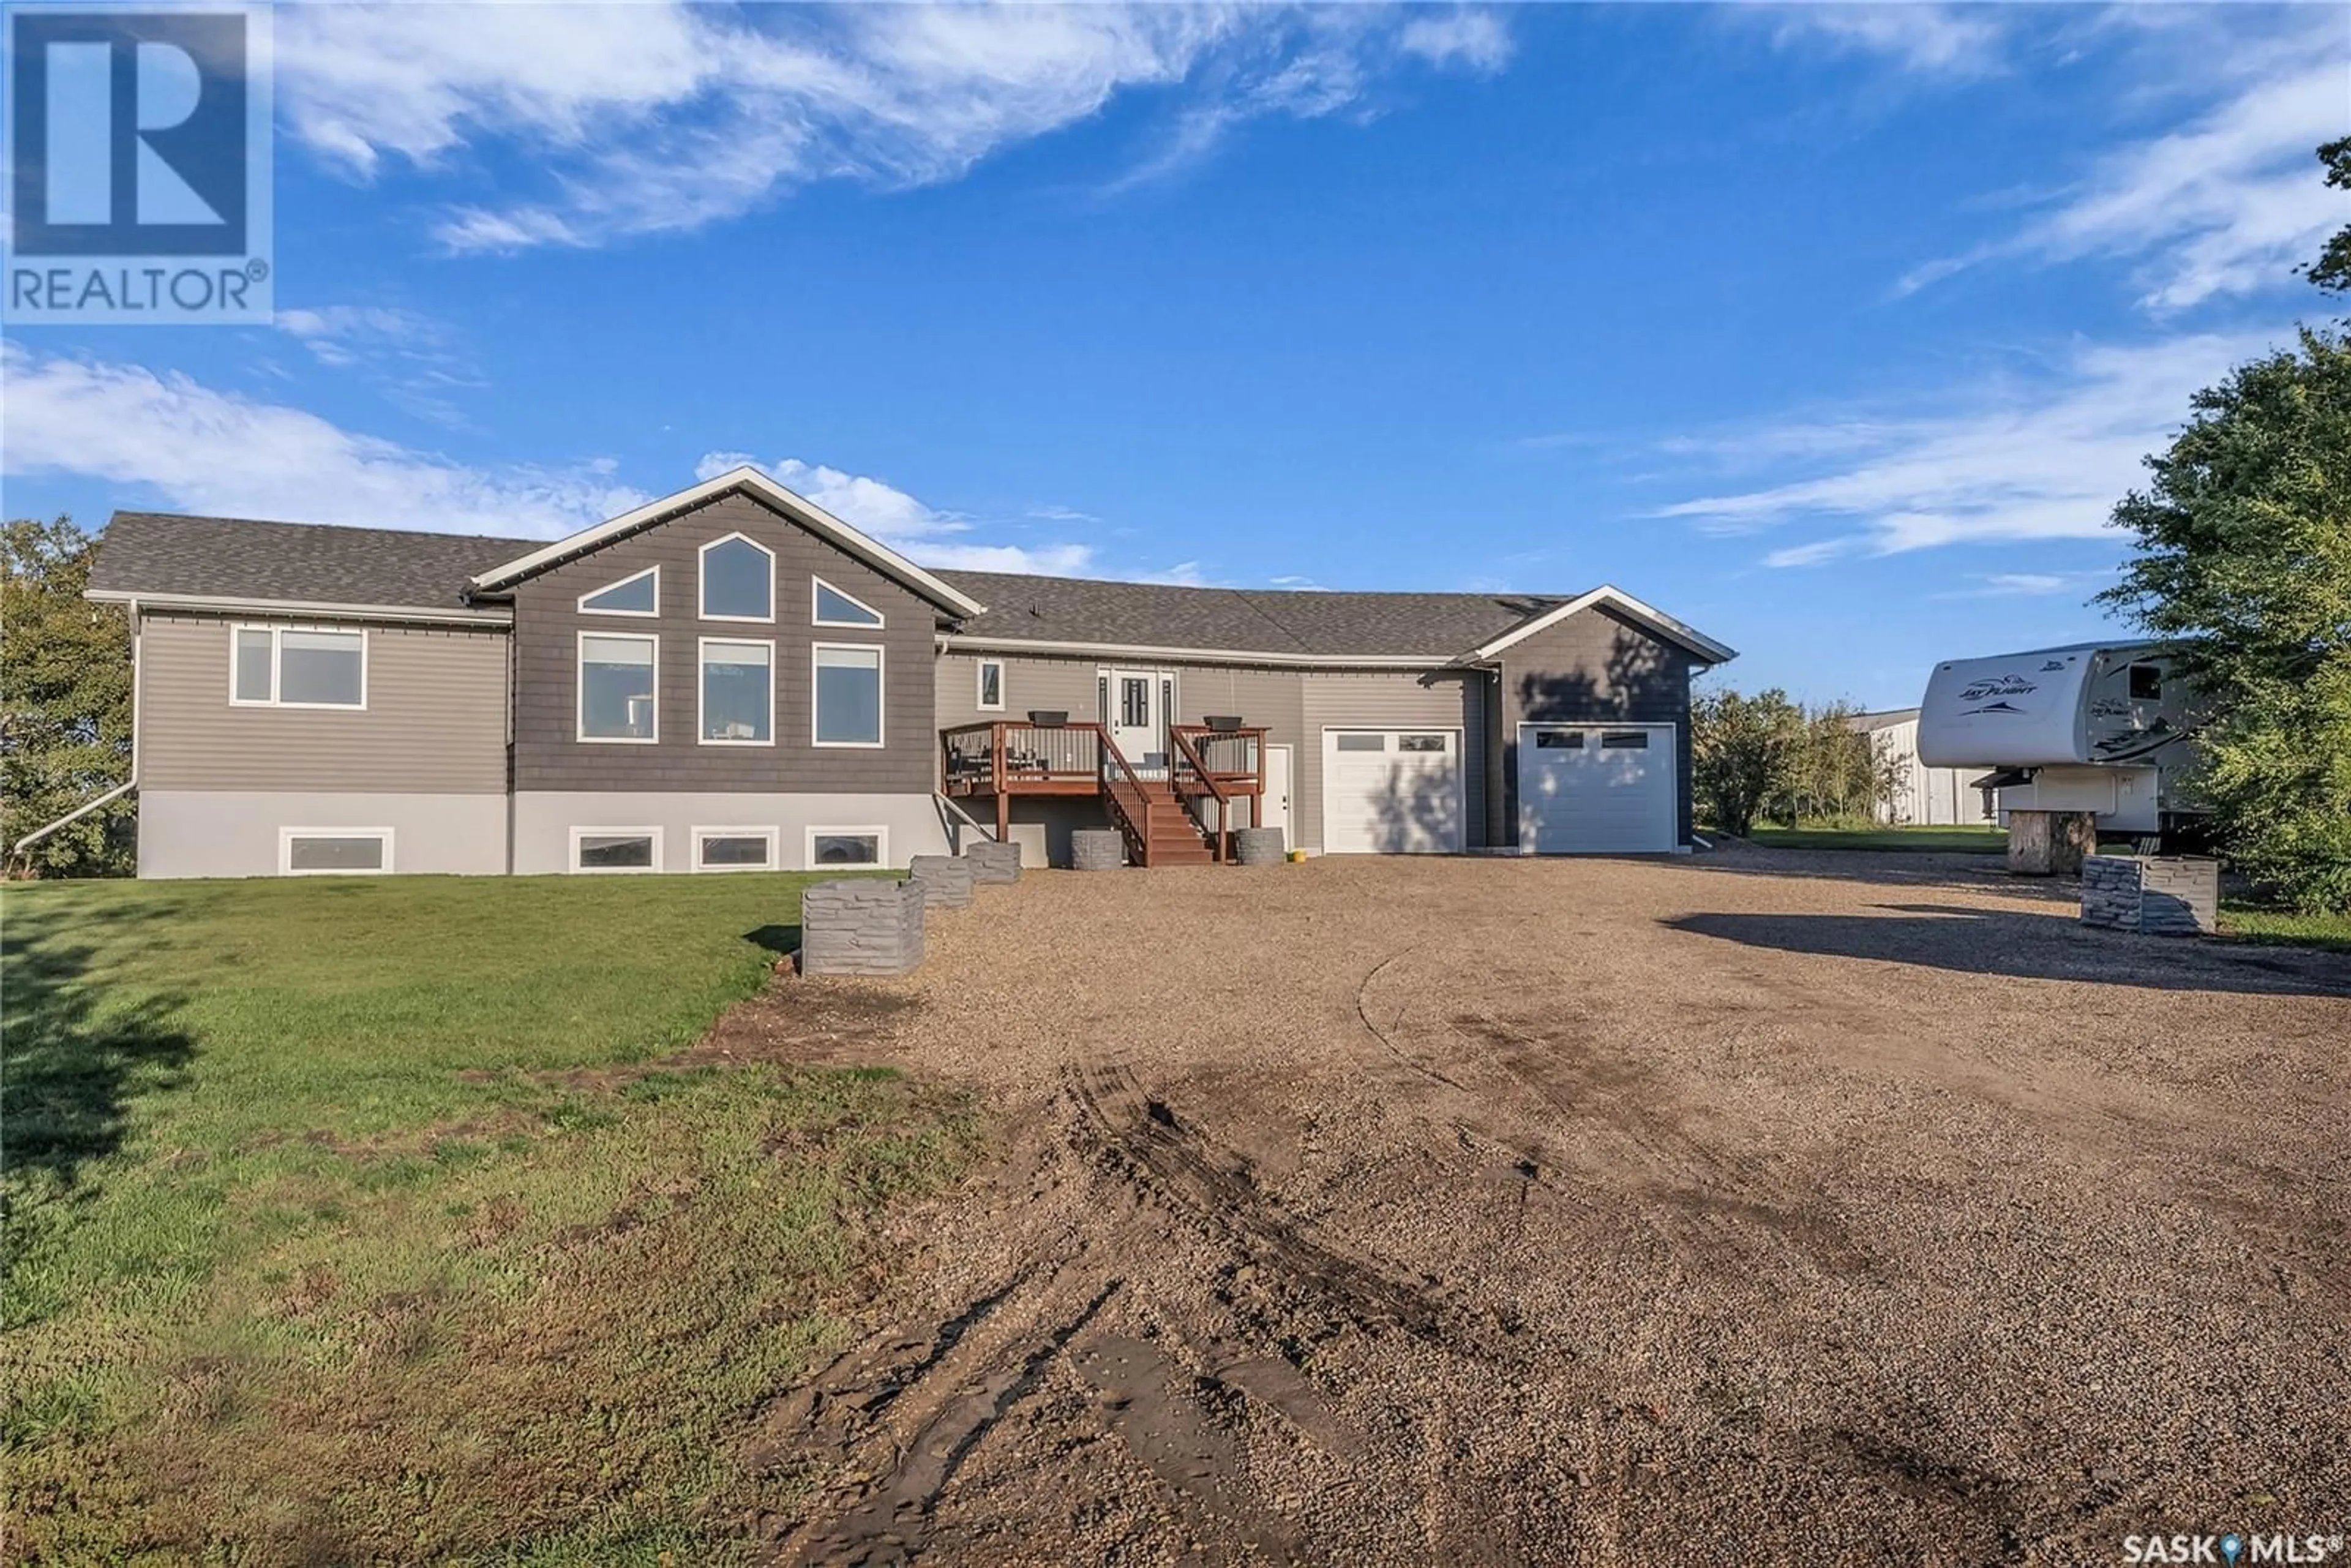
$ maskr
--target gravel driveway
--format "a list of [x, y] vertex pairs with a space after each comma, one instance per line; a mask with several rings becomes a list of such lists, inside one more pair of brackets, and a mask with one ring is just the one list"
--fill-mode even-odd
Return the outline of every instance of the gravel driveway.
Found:
[[785, 1560], [1426, 1563], [2121, 1562], [2126, 1534], [2351, 1528], [2351, 1205], [2346, 1189], [2351, 968], [2341, 957], [2084, 932], [2061, 897], [1967, 858], [1735, 851], [1678, 862], [1328, 859], [1300, 866], [1030, 876], [932, 925], [925, 971], [897, 985], [786, 981], [721, 1024], [715, 1049], [881, 1061], [980, 1091], [1007, 1131], [989, 1176], [905, 1220], [902, 1265], [848, 1354], [763, 1415], [779, 1498], [813, 1472], [818, 1492], [761, 1521]]

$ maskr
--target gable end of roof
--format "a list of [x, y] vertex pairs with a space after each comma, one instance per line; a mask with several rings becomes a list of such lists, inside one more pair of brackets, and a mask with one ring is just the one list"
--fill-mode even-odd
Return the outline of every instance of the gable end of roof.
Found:
[[472, 578], [470, 587], [475, 593], [502, 594], [527, 579], [725, 495], [740, 492], [752, 496], [901, 583], [952, 617], [967, 618], [984, 613], [985, 605], [867, 535], [748, 465], [742, 465], [504, 562]]

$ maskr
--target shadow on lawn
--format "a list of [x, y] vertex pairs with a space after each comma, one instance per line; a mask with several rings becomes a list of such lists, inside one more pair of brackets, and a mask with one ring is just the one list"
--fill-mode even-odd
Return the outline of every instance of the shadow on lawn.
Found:
[[1673, 929], [1753, 946], [1790, 952], [1916, 965], [1970, 973], [2188, 991], [2351, 997], [2351, 964], [2335, 956], [2252, 952], [2208, 941], [2092, 930], [2059, 915], [1930, 904], [1879, 904], [1888, 915], [1693, 913], [1664, 923]]
[[5, 946], [0, 946], [0, 984], [5, 989], [5, 1060], [0, 1065], [0, 1108], [7, 1129], [0, 1167], [14, 1184], [37, 1173], [50, 1176], [55, 1192], [70, 1193], [80, 1184], [85, 1166], [115, 1153], [127, 1134], [130, 1101], [141, 1094], [183, 1084], [194, 1041], [173, 1023], [186, 998], [174, 992], [148, 995], [125, 1004], [110, 994], [92, 936], [115, 925], [152, 925], [162, 940], [177, 905], [149, 905], [134, 911], [29, 908], [20, 900], [7, 916]]

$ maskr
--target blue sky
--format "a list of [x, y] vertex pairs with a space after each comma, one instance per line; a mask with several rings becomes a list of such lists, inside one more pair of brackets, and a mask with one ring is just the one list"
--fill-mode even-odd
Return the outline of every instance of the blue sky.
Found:
[[2104, 517], [2201, 385], [2324, 308], [2292, 271], [2351, 210], [2320, 183], [2312, 148], [2351, 129], [2351, 14], [2339, 7], [1782, 6], [692, 8], [652, 5], [278, 8], [277, 327], [12, 330], [0, 441], [10, 515], [140, 507], [553, 537], [744, 458], [931, 563], [1246, 585], [1575, 591], [1607, 580], [1742, 649], [1730, 680], [1889, 706], [1914, 701], [1935, 659], [2097, 635], [2088, 598], [2124, 554]]

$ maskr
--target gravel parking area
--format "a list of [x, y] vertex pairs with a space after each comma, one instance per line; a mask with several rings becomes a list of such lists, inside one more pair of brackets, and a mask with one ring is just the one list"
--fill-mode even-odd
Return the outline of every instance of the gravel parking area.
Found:
[[813, 1472], [818, 1491], [761, 1522], [785, 1560], [1425, 1563], [2120, 1562], [2125, 1535], [2199, 1531], [2340, 1532], [2351, 1526], [2351, 1202], [2346, 1202], [2351, 966], [2339, 956], [2083, 931], [2061, 890], [2014, 883], [1978, 858], [1737, 851], [1672, 862], [1361, 859], [1266, 868], [1029, 876], [933, 924], [924, 973], [895, 984], [785, 981], [722, 1024], [709, 1049], [879, 1061], [979, 1089], [1006, 1131], [991, 1175], [904, 1221], [903, 1264], [848, 1354], [764, 1414], [779, 1498]]

